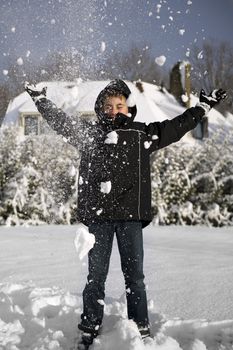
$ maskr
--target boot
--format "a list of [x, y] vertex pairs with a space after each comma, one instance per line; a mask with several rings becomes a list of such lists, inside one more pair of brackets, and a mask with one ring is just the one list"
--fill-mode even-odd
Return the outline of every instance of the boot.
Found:
[[77, 350], [88, 350], [90, 345], [92, 344], [95, 337], [96, 336], [92, 333], [83, 332], [82, 337], [81, 335], [81, 340], [78, 342], [77, 346]]
[[149, 326], [143, 326], [145, 327], [139, 326], [138, 328], [140, 333], [143, 340], [148, 337], [151, 337], [150, 328]]
[[[93, 327], [88, 327], [81, 324], [79, 324], [78, 327], [82, 332], [81, 335], [81, 339], [78, 341], [76, 350], [85, 350], [89, 349], [89, 347], [93, 342], [94, 338], [96, 338], [99, 332], [99, 328], [99, 326]], [[98, 328], [98, 330], [96, 330], [97, 328]]]

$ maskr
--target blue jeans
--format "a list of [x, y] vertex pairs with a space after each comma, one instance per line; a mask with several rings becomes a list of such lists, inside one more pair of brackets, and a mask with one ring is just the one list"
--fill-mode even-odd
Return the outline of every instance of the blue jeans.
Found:
[[95, 235], [95, 245], [90, 251], [88, 256], [89, 272], [87, 279], [87, 283], [83, 292], [83, 313], [81, 316], [81, 323], [78, 328], [85, 330], [93, 329], [102, 323], [104, 307], [98, 300], [104, 300], [105, 294], [105, 283], [108, 273], [114, 235], [116, 233], [117, 240], [121, 261], [121, 266], [125, 281], [128, 318], [134, 320], [139, 327], [143, 327], [148, 326], [148, 319], [147, 300], [144, 281], [143, 266], [143, 247], [142, 226], [140, 221], [106, 221], [90, 224], [89, 231]]

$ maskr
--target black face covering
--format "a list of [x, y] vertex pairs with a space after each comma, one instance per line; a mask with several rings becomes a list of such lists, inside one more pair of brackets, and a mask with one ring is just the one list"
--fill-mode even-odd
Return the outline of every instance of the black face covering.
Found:
[[130, 121], [130, 117], [128, 117], [124, 114], [120, 113], [117, 113], [114, 119], [113, 123], [115, 128], [119, 128], [119, 127], [127, 125], [127, 122]]
[[104, 128], [108, 130], [112, 130], [127, 127], [129, 127], [132, 122], [133, 122], [133, 118], [126, 115], [122, 113], [118, 113], [114, 116], [116, 117], [111, 117], [107, 114], [105, 113], [101, 113], [98, 115], [100, 123], [104, 126]]

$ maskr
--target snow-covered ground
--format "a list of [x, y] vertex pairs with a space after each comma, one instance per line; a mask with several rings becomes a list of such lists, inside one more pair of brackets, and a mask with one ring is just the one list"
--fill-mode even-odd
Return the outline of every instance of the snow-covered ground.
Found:
[[[233, 301], [232, 297], [233, 279], [233, 235], [232, 228], [224, 228], [218, 229], [202, 227], [159, 227], [150, 225], [144, 232], [145, 268], [146, 282], [148, 286], [149, 312], [153, 339], [143, 344], [140, 339], [136, 326], [132, 321], [127, 320], [123, 278], [120, 269], [119, 255], [115, 243], [112, 255], [109, 275], [106, 286], [105, 315], [102, 333], [95, 341], [91, 349], [96, 350], [176, 350], [233, 349]], [[0, 227], [0, 244], [1, 248], [0, 261], [0, 349], [45, 350], [71, 349], [77, 335], [77, 325], [82, 309], [82, 299], [81, 295], [85, 282], [87, 270], [87, 259], [80, 260], [74, 243], [77, 226], [41, 226], [39, 227]]]

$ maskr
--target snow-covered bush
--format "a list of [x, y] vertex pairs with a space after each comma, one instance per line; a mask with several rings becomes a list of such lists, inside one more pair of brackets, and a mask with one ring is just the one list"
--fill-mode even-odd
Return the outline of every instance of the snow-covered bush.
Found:
[[168, 211], [168, 208], [176, 208], [183, 204], [188, 197], [190, 190], [190, 180], [184, 166], [184, 160], [181, 152], [177, 157], [177, 150], [173, 147], [169, 147], [155, 154], [153, 158], [154, 160], [152, 164], [152, 202], [154, 213], [159, 223], [168, 224], [177, 222], [176, 214], [173, 209]]
[[203, 142], [196, 147], [191, 147], [184, 144], [175, 144], [159, 151], [152, 156], [152, 204], [154, 215], [154, 221], [160, 224], [179, 224], [194, 225], [201, 224], [215, 226], [233, 225], [233, 146], [230, 140], [219, 138], [219, 134], [214, 137]]
[[0, 224], [12, 225], [29, 224], [54, 223], [71, 223], [75, 218], [75, 211], [76, 203], [79, 154], [75, 149], [62, 141], [61, 138], [55, 135], [43, 135], [39, 136], [23, 137], [16, 131], [15, 127], [6, 127], [1, 130], [0, 143]]
[[[77, 150], [67, 144], [58, 136], [54, 134], [22, 137], [14, 127], [1, 128], [0, 141], [0, 225], [21, 225], [51, 223], [71, 223], [75, 221], [79, 157]], [[180, 143], [172, 145], [153, 154], [151, 159], [152, 203], [154, 221], [160, 224], [167, 225], [171, 224], [194, 225], [200, 224], [214, 226], [233, 225], [233, 143], [216, 135], [216, 137], [200, 143], [195, 147]]]

